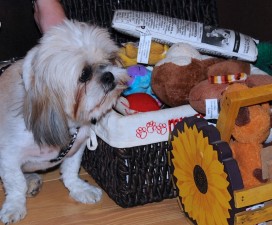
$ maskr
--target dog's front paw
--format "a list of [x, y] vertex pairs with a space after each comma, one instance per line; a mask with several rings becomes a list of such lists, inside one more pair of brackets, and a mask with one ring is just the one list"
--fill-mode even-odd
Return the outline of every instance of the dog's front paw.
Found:
[[1, 221], [5, 224], [8, 224], [17, 222], [25, 217], [26, 213], [26, 207], [23, 205], [19, 205], [15, 203], [11, 204], [7, 203], [9, 204], [4, 204], [0, 212], [0, 217]]
[[28, 189], [27, 190], [26, 196], [29, 197], [34, 197], [40, 192], [42, 185], [42, 177], [35, 173], [30, 173], [28, 174], [24, 174], [26, 181]]
[[77, 182], [70, 190], [70, 196], [75, 200], [82, 203], [89, 204], [95, 203], [99, 201], [101, 201], [100, 200], [102, 196], [102, 191], [101, 189], [91, 185], [86, 182], [82, 181], [81, 182]]

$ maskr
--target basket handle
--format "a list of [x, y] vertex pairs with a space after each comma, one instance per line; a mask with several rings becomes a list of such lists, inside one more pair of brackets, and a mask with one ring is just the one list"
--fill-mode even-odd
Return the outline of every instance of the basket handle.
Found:
[[96, 134], [92, 128], [90, 128], [90, 135], [88, 139], [87, 140], [87, 148], [92, 151], [96, 150], [96, 149], [98, 145], [98, 143], [97, 139]]
[[222, 99], [222, 105], [218, 120], [216, 126], [219, 131], [221, 135], [221, 139], [229, 143], [231, 136], [232, 130], [234, 126], [235, 120], [238, 114], [240, 107], [248, 106], [261, 103], [267, 102], [272, 100], [272, 84], [268, 84], [270, 85], [266, 85], [250, 88], [245, 90], [232, 92], [227, 93], [224, 99]]

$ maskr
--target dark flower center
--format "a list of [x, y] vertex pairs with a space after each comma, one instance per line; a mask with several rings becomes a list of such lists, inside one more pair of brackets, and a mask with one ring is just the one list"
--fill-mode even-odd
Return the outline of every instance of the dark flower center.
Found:
[[197, 164], [194, 168], [193, 174], [195, 183], [199, 191], [204, 194], [207, 192], [208, 188], [208, 183], [206, 175], [203, 169], [198, 165]]

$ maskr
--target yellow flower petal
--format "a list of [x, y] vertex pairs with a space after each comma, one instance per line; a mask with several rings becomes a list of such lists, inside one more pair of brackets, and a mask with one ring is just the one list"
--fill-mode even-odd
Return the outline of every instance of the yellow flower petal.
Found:
[[199, 214], [199, 213], [202, 209], [201, 210], [200, 197], [200, 193], [199, 191], [194, 195], [193, 202], [193, 207], [194, 205], [192, 212], [188, 215], [191, 216], [195, 221], [198, 218]]
[[[221, 213], [216, 211], [214, 211], [211, 216], [212, 216], [215, 221], [216, 221], [216, 225], [228, 225], [227, 218], [224, 216], [222, 216], [222, 212]], [[222, 209], [220, 210], [221, 212], [222, 210]]]
[[228, 209], [224, 208], [221, 207], [217, 201], [216, 201], [213, 203], [214, 205], [213, 209], [212, 207], [214, 218], [215, 216], [216, 221], [218, 221], [218, 224], [222, 224], [226, 225], [228, 224], [227, 219], [231, 217], [230, 216]]
[[229, 202], [231, 198], [230, 194], [227, 192], [223, 192], [223, 193], [215, 187], [209, 186], [209, 190], [213, 195], [214, 197], [220, 205], [224, 208], [230, 209], [231, 208]]
[[176, 161], [176, 160], [173, 159], [174, 165], [176, 165], [177, 164], [175, 167], [175, 169], [173, 173], [173, 174], [178, 180], [182, 180], [184, 183], [184, 181], [188, 181], [193, 179], [192, 176], [192, 170], [188, 171], [190, 170], [180, 169], [176, 169], [181, 167], [179, 167]]
[[204, 202], [205, 208], [206, 209], [205, 213], [206, 219], [205, 224], [210, 225], [218, 225], [215, 220], [212, 214], [211, 205], [209, 203], [208, 199], [206, 198]]
[[201, 134], [198, 136], [196, 142], [197, 140], [197, 150], [199, 157], [195, 158], [196, 162], [198, 165], [202, 165], [203, 152], [204, 144], [204, 140], [202, 135], [202, 131]]
[[172, 143], [174, 150], [172, 151], [174, 158], [182, 160], [182, 162], [186, 165], [184, 165], [186, 168], [189, 167], [189, 169], [193, 169], [189, 166], [192, 165], [193, 161], [192, 157], [191, 157], [189, 152], [188, 151], [188, 147], [186, 147], [182, 140], [184, 138], [185, 134], [180, 134], [180, 137], [178, 139], [174, 139], [174, 141]]
[[202, 211], [199, 212], [199, 215], [197, 219], [197, 224], [200, 225], [207, 225], [206, 222], [206, 212], [202, 210]]
[[194, 165], [191, 164], [193, 163], [188, 163], [190, 162], [186, 160], [188, 156], [187, 156], [185, 151], [179, 151], [179, 154], [176, 153], [176, 151], [172, 151], [174, 159], [172, 161], [174, 165], [175, 169], [177, 167], [181, 170], [186, 170], [188, 173], [192, 171], [194, 166]]
[[180, 185], [179, 186], [179, 194], [181, 197], [185, 197], [190, 195], [190, 191], [191, 193], [192, 189], [195, 189], [195, 187], [193, 183], [187, 182], [185, 182]]
[[194, 207], [193, 202], [193, 196], [187, 196], [184, 200], [183, 205], [184, 203], [184, 208], [185, 212], [189, 213], [190, 212], [192, 211]]
[[182, 133], [180, 137], [180, 139], [183, 144], [185, 150], [188, 155], [189, 158], [187, 159], [190, 160], [192, 159], [189, 157], [192, 157], [192, 150], [194, 149], [191, 149], [190, 143], [186, 134], [184, 133]]
[[216, 160], [213, 160], [210, 164], [207, 169], [207, 173], [213, 173], [220, 174], [224, 173], [224, 168], [223, 164]]
[[177, 158], [181, 157], [180, 156], [179, 153], [184, 151], [183, 145], [179, 138], [175, 137], [174, 138], [172, 142], [173, 149], [173, 153], [177, 154], [174, 156]]
[[208, 181], [209, 185], [210, 185], [218, 189], [227, 189], [227, 188], [229, 184], [229, 182], [223, 177], [217, 174], [209, 174], [210, 176], [208, 177]]
[[193, 156], [194, 154], [194, 153], [196, 150], [196, 138], [194, 134], [194, 130], [193, 128], [192, 132], [188, 132], [188, 133], [187, 137], [190, 144], [190, 149]]
[[[229, 217], [228, 209], [222, 208], [218, 202], [216, 198], [212, 197], [208, 199], [207, 200], [207, 204], [211, 205], [210, 211], [212, 214], [213, 219], [214, 217], [214, 221], [216, 221], [216, 225], [218, 225], [225, 224], [227, 221], [227, 217], [228, 219]], [[228, 214], [228, 217], [227, 216]]]
[[202, 163], [203, 168], [206, 168], [204, 169], [208, 168], [208, 166], [212, 163], [213, 157], [213, 147], [210, 145], [209, 145], [205, 148], [203, 158], [203, 165]]

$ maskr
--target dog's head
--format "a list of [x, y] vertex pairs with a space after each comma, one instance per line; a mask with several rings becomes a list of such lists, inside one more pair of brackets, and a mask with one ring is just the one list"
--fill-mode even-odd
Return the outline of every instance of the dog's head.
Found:
[[128, 78], [125, 70], [114, 65], [115, 58], [117, 55], [118, 48], [110, 38], [109, 33], [104, 29], [79, 22], [67, 20], [61, 25], [55, 27], [48, 31], [41, 39], [38, 45], [28, 52], [23, 65], [23, 79], [26, 91], [26, 96], [24, 104], [24, 116], [27, 128], [33, 132], [35, 140], [39, 144], [44, 144], [58, 146], [65, 146], [70, 139], [69, 129], [71, 126], [79, 126], [90, 123], [93, 119], [97, 120], [111, 108], [115, 104], [118, 97], [124, 88]]

